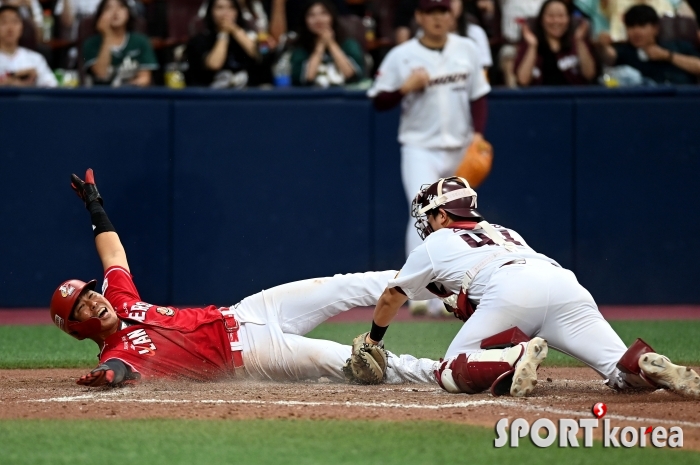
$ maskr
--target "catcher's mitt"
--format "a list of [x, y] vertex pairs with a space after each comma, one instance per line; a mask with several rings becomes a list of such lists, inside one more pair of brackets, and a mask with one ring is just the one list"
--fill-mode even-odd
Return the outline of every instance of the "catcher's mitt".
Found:
[[388, 355], [381, 340], [378, 344], [370, 344], [365, 342], [366, 336], [370, 333], [364, 333], [354, 338], [352, 346], [352, 355], [346, 362], [343, 371], [348, 381], [363, 384], [378, 384], [382, 382], [387, 368], [387, 363]]
[[475, 188], [481, 184], [491, 171], [493, 159], [493, 146], [478, 133], [474, 137], [473, 141], [465, 151], [463, 160], [457, 169], [455, 175], [467, 179], [471, 187]]

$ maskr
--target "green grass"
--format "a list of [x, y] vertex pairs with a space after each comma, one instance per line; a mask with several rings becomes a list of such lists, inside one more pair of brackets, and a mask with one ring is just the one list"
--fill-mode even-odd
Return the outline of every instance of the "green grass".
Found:
[[[77, 341], [51, 326], [0, 326], [0, 368], [89, 367], [96, 363], [97, 347], [92, 341]], [[655, 348], [678, 363], [700, 365], [700, 348], [697, 344], [697, 336], [700, 332], [700, 321], [618, 321], [611, 324], [627, 345], [631, 344], [636, 337], [642, 337]], [[457, 321], [448, 323], [444, 322], [421, 321], [417, 322], [398, 322], [391, 325], [386, 337], [387, 348], [396, 353], [408, 353], [416, 356], [437, 359], [443, 356], [448, 346], [461, 327], [461, 323]], [[348, 344], [354, 336], [368, 330], [369, 323], [329, 323], [320, 326], [310, 333], [310, 337], [329, 339]], [[545, 365], [554, 366], [582, 366], [576, 360], [551, 350]]]
[[157, 465], [198, 464], [296, 464], [380, 464], [384, 465], [419, 464], [502, 464], [534, 465], [564, 463], [571, 465], [585, 464], [638, 465], [670, 463], [678, 465], [699, 463], [700, 454], [695, 452], [633, 448], [605, 449], [598, 442], [593, 449], [561, 449], [555, 446], [540, 450], [523, 439], [518, 449], [492, 447], [495, 434], [492, 429], [438, 422], [322, 421], [300, 420], [253, 420], [239, 421], [217, 420], [96, 420], [90, 421], [16, 420], [0, 422], [0, 461], [4, 464], [141, 464]]
[[0, 326], [0, 368], [57, 368], [90, 367], [97, 364], [97, 355], [99, 351], [96, 344], [90, 340], [78, 341], [59, 330], [53, 324], [43, 326]]

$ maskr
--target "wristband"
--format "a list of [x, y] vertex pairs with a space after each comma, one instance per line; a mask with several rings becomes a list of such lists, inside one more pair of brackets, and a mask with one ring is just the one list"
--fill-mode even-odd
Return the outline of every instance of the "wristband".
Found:
[[92, 201], [88, 206], [88, 210], [90, 211], [93, 231], [95, 237], [104, 232], [117, 232], [109, 219], [101, 204], [97, 201]]
[[228, 32], [219, 32], [217, 35], [217, 39], [219, 40], [223, 40], [221, 39], [228, 41], [230, 36]]
[[374, 341], [378, 342], [382, 340], [388, 328], [388, 325], [383, 327], [378, 325], [373, 321], [369, 337], [371, 339]]

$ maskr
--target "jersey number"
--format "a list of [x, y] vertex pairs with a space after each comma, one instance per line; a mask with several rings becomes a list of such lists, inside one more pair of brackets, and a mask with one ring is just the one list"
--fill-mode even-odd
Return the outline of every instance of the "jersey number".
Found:
[[[470, 232], [460, 236], [470, 247], [475, 248], [490, 245], [496, 245], [493, 240], [483, 233], [478, 233]], [[518, 246], [522, 246], [521, 243], [513, 239], [509, 232], [510, 231], [500, 231], [506, 240]]]

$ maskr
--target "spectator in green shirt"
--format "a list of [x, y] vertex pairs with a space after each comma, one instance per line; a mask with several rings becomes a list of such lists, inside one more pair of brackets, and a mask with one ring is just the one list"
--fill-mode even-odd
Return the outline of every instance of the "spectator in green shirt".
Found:
[[84, 65], [88, 74], [95, 85], [109, 85], [116, 87], [127, 85], [143, 87], [151, 85], [151, 72], [158, 68], [158, 63], [148, 38], [144, 35], [133, 31], [134, 25], [133, 14], [128, 5], [126, 0], [102, 0], [97, 9], [95, 16], [95, 30], [99, 33], [86, 40], [83, 46]]
[[300, 27], [297, 45], [291, 56], [292, 74], [292, 84], [299, 86], [311, 85], [326, 87], [358, 81], [364, 76], [364, 54], [361, 47], [357, 41], [345, 37], [339, 26], [337, 13], [334, 6], [327, 0], [311, 0], [303, 11], [303, 20]]

